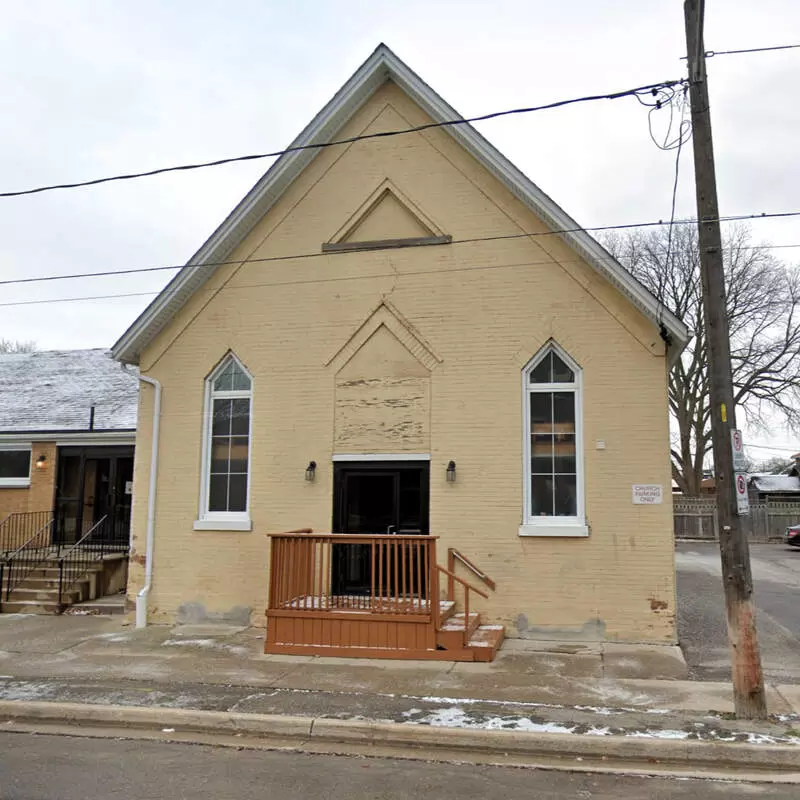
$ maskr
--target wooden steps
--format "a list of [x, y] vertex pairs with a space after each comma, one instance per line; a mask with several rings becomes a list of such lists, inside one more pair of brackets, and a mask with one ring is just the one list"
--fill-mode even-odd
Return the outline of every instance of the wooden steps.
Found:
[[[504, 627], [500, 625], [481, 625], [481, 614], [472, 612], [467, 622], [463, 613], [448, 615], [441, 624], [437, 632], [437, 647], [447, 652], [453, 661], [478, 661], [487, 662], [493, 660], [504, 639]], [[465, 626], [468, 631], [465, 638]]]

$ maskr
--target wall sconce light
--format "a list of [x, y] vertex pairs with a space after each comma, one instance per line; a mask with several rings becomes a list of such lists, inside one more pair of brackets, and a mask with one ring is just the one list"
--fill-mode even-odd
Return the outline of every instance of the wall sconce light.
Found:
[[446, 478], [448, 482], [452, 483], [456, 481], [456, 465], [455, 461], [451, 460], [448, 463], [446, 470]]
[[46, 455], [42, 454], [38, 456], [35, 462], [35, 466], [37, 470], [44, 470], [47, 465], [47, 460]]
[[305, 481], [313, 481], [315, 478], [315, 474], [317, 465], [315, 461], [311, 460], [309, 463], [305, 471]]

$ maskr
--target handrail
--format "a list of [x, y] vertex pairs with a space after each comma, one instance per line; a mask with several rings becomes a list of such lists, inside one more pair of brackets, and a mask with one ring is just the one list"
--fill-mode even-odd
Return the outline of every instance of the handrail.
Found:
[[[6, 556], [3, 560], [3, 570], [5, 582], [3, 590], [7, 602], [14, 588], [45, 560], [50, 549], [51, 534], [50, 529], [54, 524], [55, 520], [51, 515], [50, 519], [10, 555]], [[22, 560], [22, 565], [16, 563]]]
[[[466, 588], [472, 591], [486, 599], [488, 599], [489, 595], [471, 585], [466, 581], [440, 565], [437, 565], [437, 569], [445, 574], [450, 578], [456, 581]], [[451, 600], [454, 598], [447, 598]]]
[[463, 565], [471, 571], [480, 579], [492, 590], [496, 591], [496, 583], [465, 556], [455, 548], [451, 547], [448, 550], [448, 569], [454, 573], [455, 560], [459, 560]]
[[54, 520], [51, 519], [31, 536], [24, 543], [8, 556], [6, 558], [7, 561], [11, 561], [24, 550], [28, 549], [29, 545], [38, 537], [40, 533], [53, 524]]
[[63, 610], [68, 603], [64, 601], [64, 593], [91, 570], [93, 564], [103, 561], [107, 553], [120, 552], [128, 549], [128, 542], [110, 540], [106, 533], [102, 531], [96, 547], [91, 547], [91, 541], [97, 531], [107, 524], [109, 515], [105, 515], [96, 523], [73, 545], [66, 550], [58, 559], [59, 576], [58, 581], [58, 602], [59, 612]]
[[460, 583], [464, 588], [464, 629], [462, 637], [463, 646], [467, 648], [470, 634], [470, 592], [474, 592], [488, 600], [489, 595], [478, 589], [459, 577], [449, 570], [437, 564], [436, 567], [438, 572], [442, 572], [448, 576], [448, 600], [454, 601], [454, 581]]
[[62, 559], [68, 557], [72, 551], [82, 545], [87, 538], [94, 534], [95, 531], [105, 522], [109, 515], [105, 515], [94, 525], [76, 542], [72, 545], [60, 556]]
[[[51, 510], [30, 512], [13, 512], [7, 515], [0, 523], [0, 553], [4, 553], [5, 558], [11, 557], [12, 551], [15, 555], [20, 549], [25, 547], [54, 516]], [[27, 535], [31, 529], [35, 530], [31, 535]]]

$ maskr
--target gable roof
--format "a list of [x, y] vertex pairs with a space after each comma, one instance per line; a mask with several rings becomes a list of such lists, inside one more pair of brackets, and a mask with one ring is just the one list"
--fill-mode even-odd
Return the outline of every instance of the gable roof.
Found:
[[[113, 358], [129, 363], [137, 363], [141, 352], [218, 267], [201, 265], [224, 262], [300, 173], [320, 152], [313, 149], [286, 153], [277, 160], [195, 254], [112, 347]], [[670, 359], [676, 359], [689, 339], [688, 329], [594, 239], [580, 228], [575, 221], [469, 124], [443, 128], [546, 224], [554, 230], [573, 230], [559, 235], [592, 266], [659, 327], [662, 322], [671, 339]], [[394, 82], [437, 123], [462, 117], [385, 45], [381, 44], [322, 109], [291, 144], [292, 148], [329, 142], [377, 90], [388, 81]]]
[[88, 432], [91, 406], [95, 406], [93, 431], [133, 431], [136, 427], [139, 382], [135, 371], [128, 372], [112, 359], [109, 351], [100, 349], [0, 354], [0, 433]]
[[750, 475], [750, 481], [757, 491], [763, 493], [800, 493], [800, 478], [794, 475], [780, 475], [756, 473]]

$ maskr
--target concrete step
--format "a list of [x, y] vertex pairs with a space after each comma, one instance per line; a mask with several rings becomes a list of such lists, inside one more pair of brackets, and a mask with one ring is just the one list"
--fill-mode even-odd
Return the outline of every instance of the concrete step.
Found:
[[[436, 638], [437, 646], [445, 649], [452, 650], [463, 648], [465, 639], [464, 635], [466, 622], [464, 613], [458, 613], [451, 616], [442, 623], [440, 625]], [[477, 629], [480, 624], [480, 614], [475, 612], [470, 613], [467, 628], [467, 639], [469, 639], [473, 632]]]
[[[53, 589], [44, 590], [32, 588], [17, 587], [8, 594], [8, 602], [44, 602], [57, 604], [59, 595], [57, 588]], [[88, 594], [86, 586], [71, 587], [71, 588], [63, 593], [62, 599], [66, 603], [71, 603], [78, 602], [86, 598]]]
[[0, 612], [5, 613], [32, 614], [55, 614], [59, 611], [58, 604], [54, 601], [34, 601], [11, 601], [0, 603]]
[[29, 575], [19, 582], [17, 586], [19, 588], [23, 588], [36, 589], [44, 591], [51, 589], [57, 590], [59, 585], [59, 580], [58, 576], [50, 577], [39, 577]]
[[125, 595], [118, 595], [112, 597], [77, 603], [66, 609], [64, 613], [67, 615], [121, 615], [125, 613]]
[[[30, 571], [25, 577], [28, 578], [58, 580], [60, 572], [58, 565], [54, 566], [40, 566]], [[92, 572], [96, 573], [102, 571], [103, 565], [99, 563], [87, 565], [86, 573]]]

